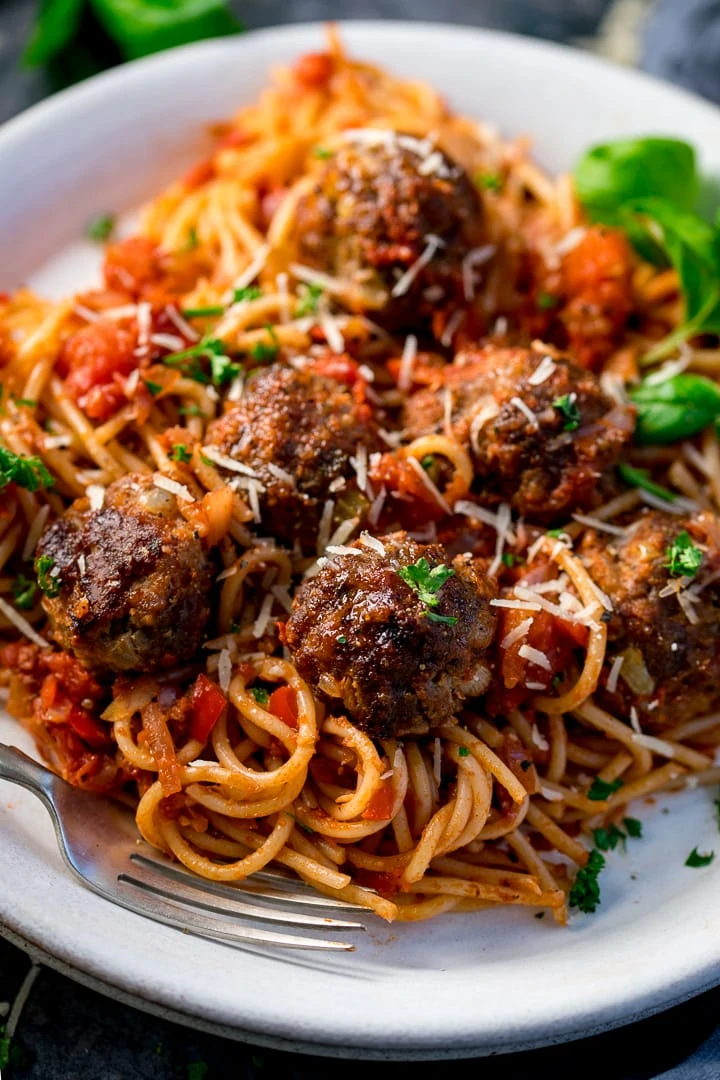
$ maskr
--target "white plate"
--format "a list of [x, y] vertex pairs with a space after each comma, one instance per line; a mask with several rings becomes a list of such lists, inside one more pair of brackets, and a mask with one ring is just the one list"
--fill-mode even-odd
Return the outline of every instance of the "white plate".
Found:
[[[614, 854], [603, 877], [603, 905], [595, 917], [576, 917], [567, 931], [516, 910], [443, 917], [428, 924], [389, 927], [368, 920], [369, 931], [356, 953], [331, 958], [288, 953], [253, 954], [179, 935], [103, 901], [80, 886], [63, 870], [46, 813], [30, 794], [0, 783], [0, 829], [3, 865], [0, 875], [0, 917], [9, 931], [84, 980], [148, 1008], [196, 1018], [199, 1025], [258, 1042], [331, 1054], [429, 1058], [488, 1054], [546, 1044], [606, 1029], [661, 1009], [720, 982], [720, 861], [703, 871], [684, 868], [690, 849], [720, 847], [710, 793], [693, 792], [667, 800], [668, 817], [656, 805], [634, 811], [645, 820], [645, 839], [631, 842], [628, 855]], [[262, 89], [269, 66], [322, 46], [319, 26], [283, 28], [183, 49], [116, 70], [35, 108], [0, 131], [0, 290], [27, 279], [57, 297], [92, 280], [98, 253], [77, 240], [92, 212], [128, 210], [201, 153], [203, 124], [227, 115]], [[342, 35], [354, 54], [386, 65], [399, 75], [427, 78], [445, 94], [456, 109], [492, 121], [506, 134], [532, 133], [541, 163], [553, 170], [568, 168], [587, 143], [630, 133], [679, 133], [700, 148], [705, 169], [720, 174], [720, 112], [683, 92], [568, 50], [515, 37], [460, 28], [414, 24], [358, 23], [346, 25]], [[10, 720], [0, 717], [0, 740], [30, 746]]]

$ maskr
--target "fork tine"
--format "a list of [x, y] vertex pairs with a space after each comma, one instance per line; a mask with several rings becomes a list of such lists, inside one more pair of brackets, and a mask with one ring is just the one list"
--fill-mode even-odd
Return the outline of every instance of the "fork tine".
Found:
[[287, 948], [321, 951], [354, 951], [355, 947], [352, 943], [316, 937], [288, 934], [239, 924], [222, 917], [213, 918], [179, 905], [148, 891], [129, 885], [130, 895], [124, 895], [123, 887], [129, 884], [119, 879], [119, 888], [111, 895], [103, 893], [105, 897], [135, 913], [192, 935], [217, 941], [240, 948], [245, 944], [277, 946]]
[[284, 925], [306, 928], [318, 928], [338, 930], [365, 930], [364, 924], [334, 919], [324, 916], [311, 915], [301, 911], [290, 912], [259, 904], [250, 903], [240, 894], [233, 895], [229, 898], [224, 895], [217, 895], [204, 889], [204, 882], [196, 883], [190, 879], [182, 881], [182, 875], [172, 876], [173, 886], [169, 887], [162, 875], [157, 875], [154, 881], [152, 873], [144, 868], [145, 877], [136, 877], [123, 873], [119, 875], [118, 880], [167, 900], [181, 903], [213, 913], [234, 916], [243, 916]]
[[[346, 901], [320, 895], [301, 882], [270, 872], [262, 871], [253, 875], [252, 879], [246, 879], [230, 885], [194, 877], [175, 865], [157, 858], [150, 857], [135, 851], [130, 856], [131, 861], [138, 866], [151, 868], [166, 877], [195, 889], [211, 893], [216, 896], [237, 901], [239, 893], [247, 893], [260, 900], [279, 900], [284, 903], [343, 911], [367, 912], [367, 908]], [[267, 887], [260, 882], [269, 881], [273, 887]]]

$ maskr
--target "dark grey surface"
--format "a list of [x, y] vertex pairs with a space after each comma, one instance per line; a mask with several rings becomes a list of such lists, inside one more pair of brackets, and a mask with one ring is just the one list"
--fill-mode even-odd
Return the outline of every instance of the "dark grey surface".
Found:
[[[12, 1065], [3, 1072], [3, 1080], [242, 1080], [257, 1077], [289, 1077], [299, 1080], [343, 1074], [348, 1068], [335, 1061], [257, 1049], [189, 1030], [130, 1009], [79, 986], [51, 970], [43, 969], [33, 986], [14, 1041]], [[458, 1080], [595, 1080], [720, 1080], [720, 1032], [714, 1030], [720, 1016], [720, 988], [659, 1016], [606, 1035], [552, 1049], [445, 1065]], [[248, 27], [339, 17], [379, 17], [430, 19], [507, 29], [563, 41], [593, 35], [609, 0], [448, 0], [441, 6], [434, 0], [342, 0], [258, 0], [253, 4], [234, 1], [233, 5]], [[720, 0], [661, 0], [647, 30], [644, 66], [720, 101]], [[50, 93], [53, 85], [44, 74], [21, 70], [18, 60], [32, 20], [33, 6], [26, 0], [0, 0], [0, 122]], [[23, 953], [0, 940], [0, 1002], [12, 1002], [30, 966]], [[403, 1065], [374, 1063], [368, 1067], [379, 1080], [405, 1074]], [[438, 1064], [412, 1065], [415, 1080], [437, 1076]], [[642, 957], [628, 957], [628, 963], [642, 963]], [[11, 168], [13, 163], [0, 160], [0, 168]]]

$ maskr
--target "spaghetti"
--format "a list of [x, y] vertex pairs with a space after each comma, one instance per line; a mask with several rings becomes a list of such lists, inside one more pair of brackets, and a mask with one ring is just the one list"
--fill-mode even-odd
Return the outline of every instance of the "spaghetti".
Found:
[[[274, 73], [274, 86], [217, 131], [214, 153], [145, 208], [139, 233], [107, 248], [103, 287], [53, 305], [24, 290], [0, 300], [0, 368], [4, 394], [0, 430], [0, 619], [2, 675], [10, 712], [28, 728], [50, 765], [73, 783], [127, 801], [144, 840], [209, 880], [240, 881], [270, 864], [389, 920], [415, 920], [455, 911], [517, 904], [566, 922], [575, 873], [587, 863], [594, 834], [622, 822], [629, 801], [692, 782], [717, 783], [718, 702], [708, 690], [703, 717], [687, 716], [639, 646], [637, 602], [613, 562], [645, 530], [637, 574], [652, 561], [652, 601], [698, 636], [720, 567], [716, 518], [720, 463], [714, 435], [686, 441], [679, 452], [634, 447], [624, 387], [638, 377], [640, 356], [682, 318], [677, 277], [640, 261], [620, 233], [588, 225], [566, 176], [551, 180], [531, 162], [525, 139], [505, 144], [489, 126], [452, 114], [432, 88], [348, 59], [332, 29], [328, 49]], [[354, 608], [333, 634], [332, 649], [348, 647], [348, 675], [318, 656], [311, 671], [291, 633], [313, 589], [333, 612], [337, 567], [366, 599], [381, 579], [404, 591], [420, 650], [431, 646], [447, 702], [438, 712], [422, 698], [438, 687], [407, 682], [411, 661], [389, 636], [383, 663], [397, 663], [391, 683], [420, 710], [410, 726], [395, 721], [393, 689], [360, 720], [351, 695], [364, 689], [368, 662], [353, 653]], [[475, 647], [473, 677], [448, 674], [473, 602], [488, 633]], [[669, 574], [664, 557], [683, 531], [703, 563], [699, 576]], [[611, 470], [621, 455], [630, 466], [647, 469], [670, 497], [625, 487]], [[708, 340], [683, 354], [689, 368], [716, 374], [720, 353]], [[715, 683], [718, 663], [699, 646], [683, 652]], [[540, 455], [531, 480], [514, 453], [524, 437]], [[554, 424], [548, 460], [563, 462], [545, 491], [541, 444]], [[391, 545], [413, 542], [422, 556], [394, 568]], [[470, 582], [479, 594], [448, 614], [452, 590]], [[425, 232], [403, 216], [419, 204]]]

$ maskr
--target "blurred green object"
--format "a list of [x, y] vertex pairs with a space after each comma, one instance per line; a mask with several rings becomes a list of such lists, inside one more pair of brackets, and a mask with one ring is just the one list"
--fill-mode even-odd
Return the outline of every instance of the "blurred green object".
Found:
[[244, 29], [223, 0], [40, 0], [37, 19], [23, 59], [28, 66], [48, 65], [64, 74], [63, 82], [74, 81], [123, 60], [131, 60], [175, 46], [207, 38], [218, 37], [239, 32]]

